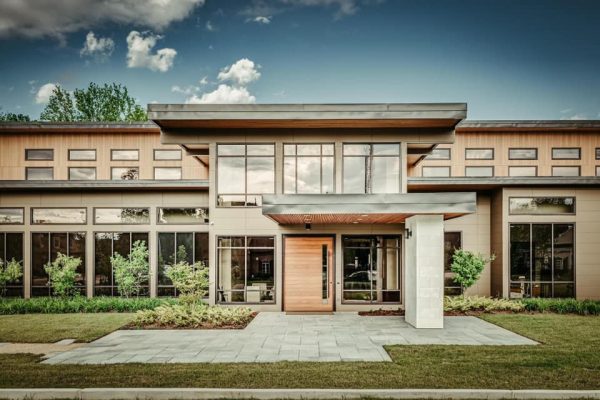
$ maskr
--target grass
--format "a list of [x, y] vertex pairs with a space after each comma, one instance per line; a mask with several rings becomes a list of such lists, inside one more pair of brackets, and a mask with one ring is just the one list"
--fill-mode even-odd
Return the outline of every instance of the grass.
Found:
[[133, 318], [133, 314], [117, 313], [107, 313], [85, 314], [40, 314], [6, 315], [0, 316], [0, 342], [37, 343], [52, 343], [64, 339], [75, 339], [80, 342], [88, 342], [103, 336], [129, 323]]
[[300, 388], [316, 387], [327, 388], [425, 388], [600, 389], [600, 318], [568, 315], [542, 314], [499, 314], [482, 316], [486, 320], [542, 342], [541, 346], [392, 346], [388, 348], [394, 363], [289, 363], [263, 364], [131, 364], [90, 366], [72, 365], [49, 366], [38, 363], [39, 358], [31, 355], [0, 355], [0, 387], [195, 387]]

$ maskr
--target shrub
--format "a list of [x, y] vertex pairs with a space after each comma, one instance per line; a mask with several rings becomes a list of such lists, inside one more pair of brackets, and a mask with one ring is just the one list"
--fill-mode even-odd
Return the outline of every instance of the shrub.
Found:
[[127, 298], [134, 296], [139, 296], [143, 285], [149, 281], [149, 272], [148, 249], [143, 241], [135, 241], [129, 254], [127, 259], [116, 252], [111, 258], [111, 262], [114, 273], [114, 277], [119, 293], [123, 296]]
[[251, 309], [243, 307], [230, 307], [210, 306], [203, 304], [184, 305], [179, 304], [160, 306], [152, 310], [140, 311], [137, 312], [133, 323], [139, 327], [150, 326], [173, 328], [243, 328], [252, 320], [255, 314]]
[[534, 312], [551, 312], [561, 314], [599, 315], [600, 315], [600, 301], [588, 300], [578, 300], [570, 298], [566, 299], [531, 298], [521, 300], [525, 309]]
[[13, 283], [18, 281], [23, 275], [23, 270], [21, 264], [13, 258], [6, 263], [0, 258], [0, 297], [3, 297], [6, 293], [6, 287], [8, 283]]
[[453, 255], [451, 270], [454, 274], [454, 281], [460, 285], [462, 294], [464, 295], [466, 289], [472, 286], [479, 278], [487, 263], [493, 261], [496, 257], [492, 254], [487, 260], [482, 254], [476, 254], [470, 251], [461, 249], [456, 249]]
[[127, 312], [135, 312], [141, 310], [150, 310], [162, 305], [176, 304], [178, 300], [172, 299], [146, 298], [133, 298], [129, 299], [114, 297], [103, 297], [87, 298], [80, 296], [70, 298], [63, 298], [43, 297], [27, 299], [4, 299], [0, 300], [0, 315], [42, 313], [74, 313]]
[[45, 265], [44, 269], [49, 278], [48, 285], [51, 287], [54, 294], [60, 297], [68, 297], [76, 294], [76, 283], [77, 269], [81, 264], [81, 259], [76, 257], [72, 257], [59, 252], [55, 260]]
[[166, 275], [172, 282], [179, 295], [179, 299], [185, 303], [196, 303], [201, 300], [208, 293], [209, 283], [208, 277], [209, 273], [204, 263], [200, 262], [190, 265], [185, 259], [185, 247], [181, 245], [178, 251], [179, 259], [185, 260], [169, 266], [166, 271]]
[[519, 301], [499, 298], [500, 299], [486, 297], [474, 296], [456, 296], [452, 297], [448, 296], [444, 300], [444, 311], [449, 312], [455, 311], [456, 312], [481, 311], [487, 312], [502, 311], [506, 311], [519, 312], [525, 309], [523, 304]]

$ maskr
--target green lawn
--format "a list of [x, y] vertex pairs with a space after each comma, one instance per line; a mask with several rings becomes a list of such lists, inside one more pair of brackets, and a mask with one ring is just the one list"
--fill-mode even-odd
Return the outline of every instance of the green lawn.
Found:
[[264, 388], [287, 387], [295, 388], [310, 387], [335, 388], [506, 388], [517, 389], [534, 388], [557, 389], [600, 389], [600, 318], [558, 315], [488, 315], [485, 319], [545, 343], [539, 346], [498, 347], [490, 346], [389, 346], [394, 363], [288, 363], [266, 364], [179, 364], [163, 365], [135, 364], [90, 366], [70, 365], [51, 366], [39, 364], [39, 358], [31, 355], [0, 355], [0, 387], [160, 387], [231, 387]]
[[97, 313], [93, 314], [39, 314], [5, 315], [0, 316], [0, 342], [41, 343], [52, 343], [64, 339], [75, 339], [80, 342], [88, 342], [103, 336], [123, 326], [132, 320], [132, 314], [112, 313]]

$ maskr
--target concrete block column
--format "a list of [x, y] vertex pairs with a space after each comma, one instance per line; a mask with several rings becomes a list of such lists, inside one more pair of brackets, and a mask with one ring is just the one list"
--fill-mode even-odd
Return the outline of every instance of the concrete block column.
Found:
[[443, 250], [443, 233], [444, 227], [442, 215], [417, 215], [406, 219], [405, 227], [410, 234], [405, 236], [405, 318], [407, 322], [417, 328], [443, 328], [443, 301], [444, 279]]

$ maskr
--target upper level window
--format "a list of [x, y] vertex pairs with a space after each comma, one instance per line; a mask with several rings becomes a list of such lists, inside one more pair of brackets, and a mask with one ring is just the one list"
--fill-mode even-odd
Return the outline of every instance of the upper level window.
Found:
[[494, 148], [467, 148], [465, 151], [465, 159], [492, 160], [494, 159]]
[[26, 167], [26, 180], [53, 180], [53, 167]]
[[465, 176], [468, 177], [493, 177], [494, 175], [494, 170], [493, 166], [469, 166], [465, 167]]
[[509, 160], [537, 160], [537, 148], [510, 148], [509, 151]]
[[182, 172], [180, 167], [154, 167], [154, 179], [161, 180], [178, 180], [182, 179]]
[[430, 154], [426, 156], [427, 161], [428, 160], [450, 160], [451, 156], [451, 150], [448, 148], [435, 148]]
[[96, 150], [92, 149], [88, 149], [90, 150], [69, 150], [69, 154], [68, 159], [71, 161], [95, 161], [96, 159]]
[[181, 160], [182, 158], [182, 154], [181, 150], [177, 149], [171, 150], [173, 149], [155, 149], [154, 152], [154, 160], [156, 161], [171, 160]]
[[24, 224], [24, 208], [0, 208], [0, 224], [4, 225], [13, 224]]
[[302, 193], [309, 194], [332, 193], [335, 191], [334, 179], [334, 144], [284, 144], [284, 193]]
[[111, 170], [111, 180], [135, 180], [139, 179], [139, 167], [112, 167]]
[[96, 168], [90, 167], [69, 167], [69, 180], [96, 180]]
[[580, 167], [578, 166], [553, 166], [552, 169], [552, 176], [561, 177], [565, 177], [580, 176]]
[[596, 160], [600, 160], [600, 148], [596, 148], [595, 151], [595, 158]]
[[87, 223], [87, 208], [32, 208], [31, 213], [31, 224], [75, 224], [82, 225]]
[[261, 202], [261, 194], [269, 194], [275, 192], [275, 146], [271, 144], [225, 144], [217, 146], [217, 190], [219, 206], [259, 206]]
[[526, 177], [537, 176], [537, 167], [535, 166], [509, 166], [509, 176], [514, 177]]
[[343, 144], [343, 187], [344, 193], [400, 193], [400, 143], [387, 143], [385, 144]]
[[596, 176], [600, 176], [600, 166], [596, 166]]
[[562, 214], [575, 214], [575, 197], [513, 197], [509, 199], [509, 210], [510, 214], [543, 214], [547, 215]]
[[94, 224], [150, 224], [150, 215], [149, 208], [94, 208]]
[[422, 176], [425, 177], [450, 177], [450, 167], [448, 166], [425, 166], [423, 167], [422, 168]]
[[135, 149], [133, 150], [111, 150], [111, 160], [116, 161], [135, 161], [139, 160], [139, 150]]
[[581, 158], [581, 152], [580, 148], [553, 148], [552, 151], [552, 159], [577, 159], [577, 160]]
[[175, 208], [167, 207], [169, 208], [162, 207], [158, 209], [158, 213], [157, 224], [203, 224], [209, 222], [209, 213], [208, 208], [187, 208], [181, 207]]
[[28, 161], [52, 161], [54, 157], [53, 156], [53, 149], [25, 149], [25, 159]]

